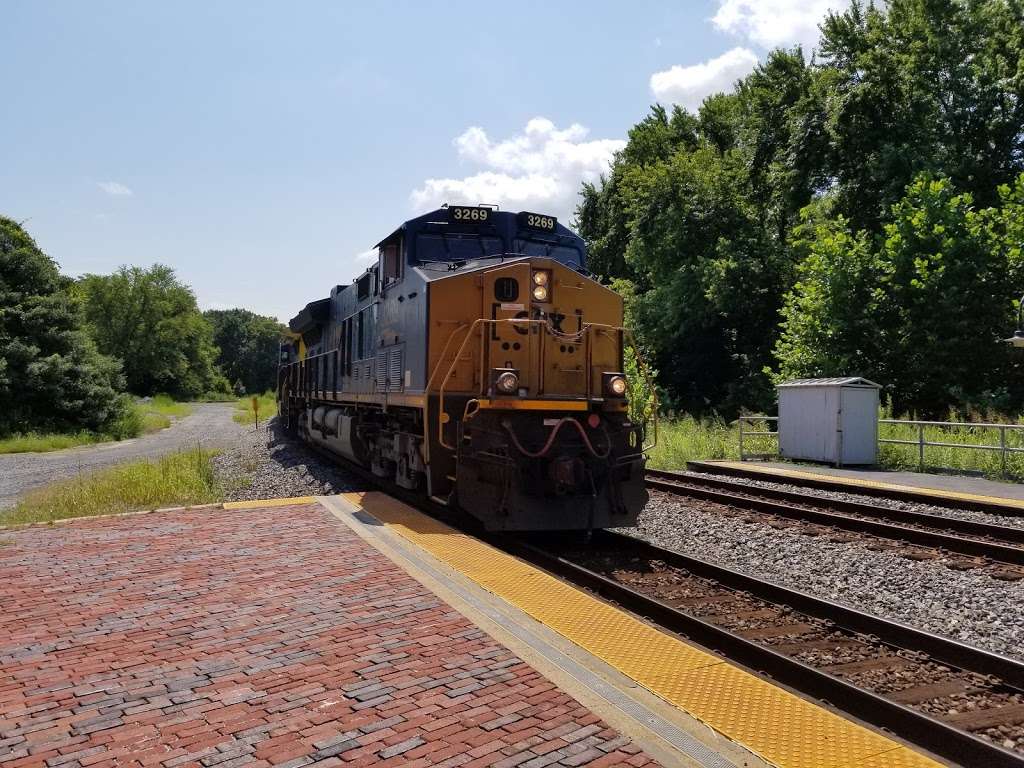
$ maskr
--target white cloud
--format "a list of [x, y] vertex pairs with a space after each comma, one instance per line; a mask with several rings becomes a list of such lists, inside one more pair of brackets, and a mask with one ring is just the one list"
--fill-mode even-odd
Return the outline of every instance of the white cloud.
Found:
[[521, 134], [499, 141], [492, 140], [481, 127], [474, 126], [469, 128], [453, 141], [460, 160], [475, 165], [478, 172], [459, 178], [430, 178], [411, 194], [412, 207], [420, 214], [446, 202], [468, 204], [493, 203], [509, 210], [525, 209], [554, 214], [568, 224], [574, 211], [581, 182], [594, 181], [608, 169], [615, 153], [625, 146], [625, 141], [617, 139], [587, 140], [588, 129], [576, 123], [561, 131], [549, 119], [537, 117], [530, 120]]
[[[809, 56], [819, 39], [819, 26], [829, 11], [841, 11], [849, 6], [851, 0], [718, 0], [718, 10], [710, 20], [718, 30], [738, 37], [748, 44], [764, 49], [802, 45], [805, 56]], [[676, 65], [667, 70], [654, 73], [650, 79], [651, 90], [659, 101], [679, 104], [694, 111], [707, 95], [722, 91], [730, 91], [734, 82], [751, 72], [758, 62], [758, 55], [747, 46], [737, 46], [717, 57], [691, 66]]]
[[130, 188], [116, 181], [106, 181], [102, 182], [97, 182], [97, 186], [103, 191], [109, 195], [114, 196], [132, 196], [133, 192]]
[[707, 96], [716, 93], [731, 90], [734, 82], [751, 72], [758, 63], [758, 56], [748, 48], [736, 47], [709, 61], [686, 67], [676, 65], [665, 71], [654, 73], [650, 79], [650, 86], [656, 98], [662, 102], [679, 104], [691, 110], [696, 110]]
[[849, 0], [718, 0], [719, 8], [712, 22], [719, 30], [736, 35], [765, 48], [801, 44], [807, 55], [816, 44], [819, 36], [818, 26], [830, 10], [844, 10], [849, 4]]

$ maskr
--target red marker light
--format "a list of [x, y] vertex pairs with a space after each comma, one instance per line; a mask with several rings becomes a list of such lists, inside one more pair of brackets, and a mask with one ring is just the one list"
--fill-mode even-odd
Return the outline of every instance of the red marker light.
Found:
[[601, 421], [599, 415], [595, 413], [591, 413], [588, 417], [587, 421], [589, 428], [596, 429], [600, 425]]

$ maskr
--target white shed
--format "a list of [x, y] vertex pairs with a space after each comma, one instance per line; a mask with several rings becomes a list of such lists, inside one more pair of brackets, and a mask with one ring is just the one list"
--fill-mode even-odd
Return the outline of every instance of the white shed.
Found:
[[780, 454], [786, 458], [835, 463], [838, 467], [845, 464], [862, 465], [874, 464], [877, 458], [878, 430], [879, 385], [859, 376], [794, 380], [778, 385], [778, 429]]

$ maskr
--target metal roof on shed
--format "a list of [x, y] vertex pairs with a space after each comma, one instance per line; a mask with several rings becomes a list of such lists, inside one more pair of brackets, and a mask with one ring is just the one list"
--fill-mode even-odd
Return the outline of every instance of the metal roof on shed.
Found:
[[831, 377], [829, 378], [816, 378], [800, 379], [787, 381], [777, 385], [777, 388], [794, 387], [850, 386], [854, 386], [871, 387], [880, 389], [881, 385], [861, 377]]

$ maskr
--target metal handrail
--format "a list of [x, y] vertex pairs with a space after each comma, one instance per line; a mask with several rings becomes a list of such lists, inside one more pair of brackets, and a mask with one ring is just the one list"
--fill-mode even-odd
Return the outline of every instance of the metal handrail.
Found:
[[[745, 461], [747, 455], [744, 450], [744, 438], [748, 437], [765, 436], [778, 437], [778, 431], [745, 431], [743, 427], [746, 422], [752, 424], [760, 422], [778, 422], [778, 417], [774, 417], [765, 415], [748, 415], [738, 417], [736, 421], [738, 425], [739, 439], [739, 455], [740, 461]], [[752, 457], [757, 456], [763, 456], [766, 454], [748, 454]]]
[[[449, 336], [435, 365], [426, 383], [424, 390], [423, 444], [425, 462], [429, 462], [429, 439], [428, 435], [429, 423], [429, 398], [431, 386], [445, 359], [451, 344], [461, 331], [467, 330], [467, 337], [471, 326], [461, 322]], [[439, 422], [441, 417], [443, 411], [439, 411]]]
[[[592, 385], [589, 373], [592, 363], [592, 347], [588, 341], [592, 330], [597, 333], [608, 332], [621, 332], [624, 338], [628, 335], [633, 346], [637, 349], [631, 333], [628, 329], [604, 324], [592, 323], [585, 323], [579, 332], [571, 333], [558, 333], [553, 331], [545, 320], [524, 318], [478, 318], [473, 321], [441, 382], [439, 390], [438, 421], [438, 441], [441, 446], [453, 452], [456, 448], [445, 441], [444, 434], [445, 417], [444, 402], [446, 387], [458, 364], [467, 345], [474, 336], [478, 327], [502, 324], [535, 325], [557, 337], [587, 338], [586, 357], [587, 375], [585, 399], [589, 401], [593, 398]], [[486, 390], [486, 333], [481, 335], [481, 374], [479, 394], [483, 395]], [[656, 444], [658, 432], [657, 410], [655, 406], [654, 417], [654, 442], [641, 447], [641, 451], [649, 451]], [[544, 388], [544, 370], [543, 359], [538, 367], [540, 391]], [[654, 390], [642, 361], [638, 361], [638, 367], [653, 392]], [[544, 344], [539, 344], [537, 354], [543, 358]]]
[[[1007, 457], [1011, 454], [1024, 454], [1024, 447], [1007, 446], [1006, 435], [1007, 431], [1024, 431], [1024, 424], [1005, 424], [985, 422], [955, 422], [893, 419], [879, 419], [878, 424], [917, 427], [917, 440], [878, 437], [878, 444], [918, 446], [919, 471], [925, 469], [925, 448], [932, 447], [1000, 452], [1001, 475], [1005, 477], [1007, 473]], [[999, 434], [999, 444], [975, 444], [926, 440], [925, 427], [997, 430]], [[763, 415], [740, 416], [737, 420], [739, 436], [739, 453], [741, 462], [748, 457], [763, 456], [764, 454], [746, 454], [745, 449], [745, 438], [754, 437], [778, 437], [778, 431], [752, 431], [744, 429], [744, 425], [760, 422], [778, 422], [778, 417]]]
[[[1008, 446], [1006, 440], [1007, 430], [1024, 430], [1024, 425], [981, 422], [953, 422], [883, 419], [879, 419], [880, 424], [912, 426], [917, 428], [917, 440], [903, 440], [892, 438], [878, 438], [878, 444], [913, 445], [918, 446], [918, 467], [921, 472], [925, 469], [925, 447], [942, 447], [973, 450], [995, 451], [1000, 453], [1000, 475], [1004, 478], [1007, 474], [1007, 454], [1024, 453], [1024, 448]], [[958, 428], [999, 430], [999, 445], [957, 443], [925, 440], [924, 429], [929, 426], [944, 428], [954, 427]]]
[[895, 419], [879, 419], [879, 424], [893, 424], [950, 427], [987, 428], [1024, 430], [1024, 424], [1008, 424], [981, 422], [955, 422], [933, 421], [905, 420]]

